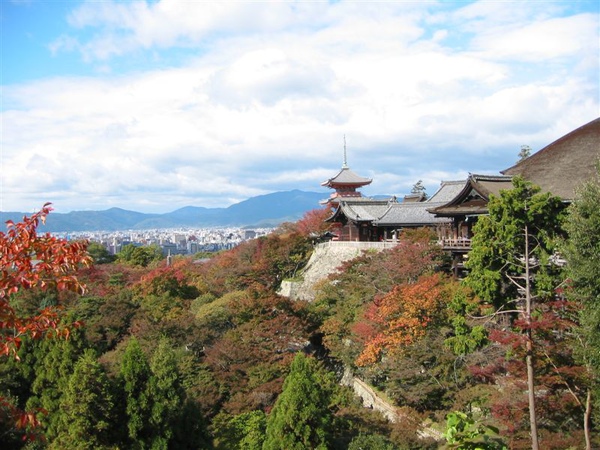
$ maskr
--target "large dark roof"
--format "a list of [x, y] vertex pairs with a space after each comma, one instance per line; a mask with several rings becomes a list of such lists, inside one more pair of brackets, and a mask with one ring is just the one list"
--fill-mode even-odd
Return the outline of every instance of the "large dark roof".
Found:
[[581, 184], [595, 176], [595, 163], [600, 157], [600, 118], [597, 118], [551, 143], [528, 158], [509, 168], [500, 172], [511, 176], [520, 175], [527, 180], [539, 185], [542, 189], [560, 197], [564, 200], [573, 200], [575, 189]]
[[431, 207], [428, 211], [439, 217], [446, 217], [460, 215], [475, 215], [487, 213], [487, 203], [491, 195], [499, 196], [501, 190], [512, 188], [511, 176], [498, 176], [470, 174], [468, 179], [462, 182], [461, 188], [457, 195], [448, 202]]

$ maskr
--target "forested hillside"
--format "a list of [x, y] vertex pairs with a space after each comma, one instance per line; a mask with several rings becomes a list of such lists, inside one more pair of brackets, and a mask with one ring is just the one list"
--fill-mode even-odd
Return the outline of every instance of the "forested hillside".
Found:
[[[0, 236], [0, 351], [0, 440], [2, 449], [418, 449], [498, 449], [507, 448], [580, 449], [598, 447], [598, 294], [597, 270], [600, 233], [598, 184], [592, 182], [568, 210], [554, 198], [519, 180], [515, 187], [490, 203], [490, 215], [479, 222], [466, 281], [460, 283], [443, 272], [447, 260], [431, 231], [422, 229], [404, 232], [397, 247], [378, 253], [364, 252], [317, 286], [314, 302], [293, 302], [275, 293], [283, 279], [298, 278], [313, 249], [311, 233], [325, 231], [324, 211], [309, 211], [300, 222], [284, 224], [271, 234], [206, 259], [181, 257], [172, 260], [123, 258], [111, 262], [97, 247], [87, 253], [85, 243], [70, 243], [40, 233], [47, 209], [20, 224], [11, 224]], [[398, 420], [393, 423], [363, 406], [351, 390], [338, 384], [344, 370], [350, 370], [397, 407]]]

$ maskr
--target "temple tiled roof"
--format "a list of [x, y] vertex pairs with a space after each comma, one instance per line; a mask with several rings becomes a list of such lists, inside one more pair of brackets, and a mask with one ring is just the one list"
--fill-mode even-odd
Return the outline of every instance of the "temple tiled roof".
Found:
[[378, 200], [366, 198], [361, 198], [341, 200], [338, 208], [330, 220], [335, 220], [339, 215], [343, 215], [350, 220], [356, 222], [370, 222], [376, 226], [399, 227], [409, 227], [433, 225], [448, 222], [448, 218], [436, 217], [427, 210], [444, 205], [447, 198], [454, 198], [456, 192], [464, 187], [465, 182], [452, 181], [454, 182], [442, 182], [440, 188], [429, 200], [420, 202], [398, 202], [395, 197], [385, 200]]
[[576, 188], [586, 181], [593, 178], [595, 174], [595, 163], [600, 157], [600, 117], [558, 139], [521, 162], [500, 172], [506, 175], [519, 175], [539, 186], [544, 190], [560, 197], [564, 200], [570, 200], [574, 198]]
[[[501, 190], [512, 188], [512, 177], [508, 176], [501, 176], [470, 174], [467, 180], [463, 181], [463, 185], [459, 192], [450, 201], [438, 204], [438, 206], [430, 207], [429, 211], [437, 216], [445, 217], [459, 215], [475, 215], [487, 213], [487, 204], [491, 195], [499, 196]], [[455, 184], [454, 188], [458, 187]]]
[[343, 167], [337, 175], [321, 183], [322, 186], [333, 187], [337, 185], [363, 186], [371, 183], [372, 179], [365, 178], [358, 175], [347, 167]]
[[336, 211], [333, 216], [334, 218], [341, 214], [345, 216], [350, 220], [357, 222], [371, 222], [376, 220], [380, 217], [385, 214], [392, 204], [398, 204], [395, 199], [385, 200], [378, 200], [367, 198], [353, 198], [349, 199], [341, 200], [337, 210]]
[[459, 181], [442, 181], [438, 190], [428, 201], [430, 203], [446, 203], [450, 201], [456, 197], [461, 191], [464, 187], [466, 182], [464, 179]]
[[433, 206], [440, 205], [442, 203], [419, 202], [401, 203], [393, 205], [380, 217], [372, 222], [378, 226], [396, 226], [400, 227], [415, 226], [424, 226], [447, 222], [447, 218], [436, 217], [427, 210]]

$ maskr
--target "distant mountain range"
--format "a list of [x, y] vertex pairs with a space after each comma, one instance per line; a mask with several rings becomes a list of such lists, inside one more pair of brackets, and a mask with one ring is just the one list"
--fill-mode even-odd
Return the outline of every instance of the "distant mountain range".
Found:
[[[273, 227], [285, 222], [298, 221], [306, 211], [319, 208], [319, 201], [327, 197], [327, 193], [308, 192], [297, 190], [292, 190], [253, 197], [225, 208], [210, 208], [189, 206], [164, 214], [147, 214], [116, 208], [100, 211], [75, 211], [68, 213], [60, 213], [52, 212], [48, 217], [42, 231], [57, 232], [92, 231], [113, 231], [133, 229], [157, 229], [187, 227], [192, 228], [237, 226], [235, 227]], [[3, 224], [6, 220], [21, 221], [24, 215], [31, 215], [20, 212], [0, 212], [0, 220]], [[3, 226], [0, 231], [5, 231]]]

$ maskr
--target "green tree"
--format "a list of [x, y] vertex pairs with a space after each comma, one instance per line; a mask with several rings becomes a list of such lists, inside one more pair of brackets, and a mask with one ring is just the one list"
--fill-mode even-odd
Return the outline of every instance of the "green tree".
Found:
[[111, 425], [114, 421], [113, 414], [114, 408], [109, 381], [104, 371], [96, 359], [95, 353], [91, 350], [86, 350], [82, 357], [78, 360], [70, 377], [60, 405], [60, 423], [58, 437], [49, 445], [49, 449], [97, 449], [110, 448], [111, 442]]
[[540, 188], [519, 177], [514, 177], [512, 189], [501, 191], [500, 196], [492, 196], [488, 205], [489, 215], [480, 217], [474, 228], [473, 246], [466, 264], [470, 272], [465, 281], [468, 286], [485, 301], [494, 303], [498, 312], [508, 312], [517, 315], [516, 328], [521, 330], [525, 339], [530, 432], [533, 450], [539, 449], [535, 403], [534, 376], [534, 341], [533, 328], [537, 326], [533, 314], [536, 303], [553, 299], [559, 282], [561, 270], [553, 261], [562, 228], [564, 209], [560, 198], [541, 192]]
[[[597, 404], [600, 397], [600, 354], [598, 350], [600, 346], [600, 263], [600, 163], [596, 163], [597, 176], [585, 184], [577, 191], [575, 200], [569, 208], [569, 215], [565, 225], [568, 235], [563, 251], [564, 255], [568, 262], [567, 273], [570, 280], [570, 287], [567, 291], [568, 296], [581, 304], [582, 308], [579, 320], [582, 339], [582, 359], [591, 372], [590, 380], [595, 381], [593, 388], [594, 397]], [[588, 390], [585, 418], [587, 445], [591, 449], [589, 426], [591, 412], [592, 390]]]
[[133, 244], [128, 244], [124, 246], [123, 246], [117, 255], [117, 260], [123, 262], [127, 263], [131, 261], [133, 256], [133, 251], [135, 250], [136, 246]]
[[118, 260], [131, 265], [136, 266], [146, 267], [152, 262], [161, 260], [163, 257], [161, 248], [157, 245], [143, 246], [137, 246], [133, 244], [128, 244], [123, 247], [117, 256]]
[[447, 418], [446, 431], [443, 435], [447, 442], [446, 450], [505, 450], [507, 448], [497, 436], [498, 430], [494, 427], [486, 425], [475, 419], [471, 413], [464, 413], [460, 411], [455, 411], [448, 414]]
[[148, 393], [148, 385], [151, 374], [150, 368], [147, 359], [140, 346], [136, 338], [132, 337], [128, 342], [125, 352], [122, 359], [120, 374], [125, 400], [125, 409], [127, 425], [127, 434], [131, 448], [138, 449], [146, 448], [145, 443], [151, 433], [150, 426], [151, 405]]
[[531, 147], [527, 145], [522, 145], [520, 151], [518, 155], [519, 156], [519, 160], [516, 162], [520, 162], [526, 159], [530, 156], [531, 152]]
[[185, 397], [181, 386], [179, 373], [175, 356], [168, 339], [164, 338], [159, 341], [150, 363], [152, 374], [148, 384], [147, 396], [153, 401], [150, 413], [150, 423], [152, 427], [152, 436], [149, 449], [158, 450], [166, 450], [174, 437], [174, 428], [183, 408]]
[[328, 449], [328, 439], [333, 417], [330, 407], [331, 393], [331, 382], [321, 366], [316, 360], [299, 352], [292, 363], [289, 375], [285, 379], [283, 390], [277, 400], [273, 409], [267, 419], [266, 438], [263, 446], [264, 450], [281, 450]]
[[234, 449], [247, 450], [261, 450], [265, 439], [266, 421], [266, 415], [261, 409], [248, 412], [233, 416], [220, 416], [216, 422], [220, 422], [215, 430], [215, 448], [219, 450], [230, 450]]
[[36, 370], [36, 376], [32, 384], [32, 395], [28, 400], [27, 409], [40, 409], [46, 412], [40, 418], [45, 437], [50, 441], [54, 440], [59, 432], [60, 424], [60, 418], [61, 402], [67, 389], [70, 377], [73, 373], [74, 367], [84, 351], [85, 345], [82, 336], [83, 332], [79, 329], [72, 333], [70, 340], [46, 340], [33, 343], [34, 353], [37, 357]]
[[87, 249], [89, 255], [92, 259], [95, 264], [105, 264], [110, 263], [116, 260], [116, 256], [111, 254], [103, 245], [97, 242], [89, 242]]
[[388, 439], [383, 436], [379, 434], [360, 434], [354, 438], [353, 438], [348, 447], [348, 450], [395, 450], [396, 448]]
[[411, 190], [411, 193], [415, 194], [423, 192], [425, 189], [422, 180], [418, 180], [413, 186]]
[[[466, 263], [469, 273], [465, 281], [482, 300], [493, 303], [499, 308], [514, 305], [522, 296], [526, 263], [535, 262], [535, 282], [530, 288], [533, 296], [545, 297], [552, 296], [560, 278], [560, 267], [551, 263], [557, 247], [557, 238], [563, 234], [562, 228], [565, 212], [561, 199], [548, 193], [542, 193], [540, 188], [519, 177], [514, 177], [512, 189], [501, 191], [500, 196], [492, 196], [488, 205], [489, 215], [480, 217], [475, 225], [471, 251]], [[530, 258], [524, 260], [526, 252]]]
[[[27, 400], [31, 395], [31, 387], [36, 377], [36, 372], [40, 371], [38, 364], [38, 356], [34, 350], [31, 340], [25, 339], [17, 354], [20, 359], [10, 358], [0, 358], [0, 440], [6, 450], [22, 448], [24, 444], [23, 440], [30, 436], [31, 438], [43, 436], [43, 430], [41, 426], [36, 429], [23, 430], [15, 426], [14, 419], [6, 410], [14, 408], [23, 408]], [[36, 407], [27, 407], [27, 411], [37, 411]], [[39, 414], [38, 419], [43, 419], [45, 415]]]
[[476, 315], [479, 306], [477, 301], [474, 297], [472, 291], [463, 284], [456, 285], [456, 287], [447, 305], [448, 312], [453, 331], [453, 335], [448, 337], [445, 341], [445, 345], [450, 348], [457, 355], [464, 356], [473, 352], [487, 344], [488, 342], [487, 332], [484, 326], [471, 319], [467, 320], [469, 316]]
[[411, 194], [419, 194], [423, 196], [426, 200], [428, 197], [426, 192], [426, 188], [423, 184], [422, 180], [418, 180], [413, 186], [411, 190]]
[[179, 450], [187, 450], [208, 449], [212, 448], [212, 440], [207, 431], [206, 427], [206, 423], [203, 416], [199, 402], [192, 398], [187, 398], [182, 408], [180, 409], [178, 418], [174, 428], [174, 436], [168, 447]]

